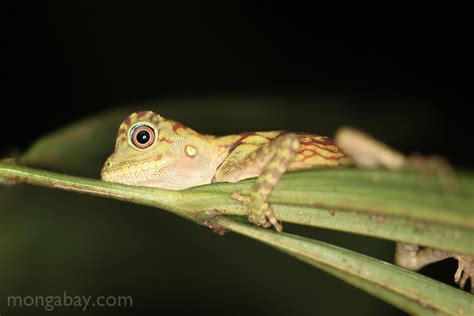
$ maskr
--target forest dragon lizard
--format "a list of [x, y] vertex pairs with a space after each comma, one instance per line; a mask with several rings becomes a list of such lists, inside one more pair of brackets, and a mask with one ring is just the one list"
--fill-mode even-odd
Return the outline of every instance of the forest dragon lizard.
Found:
[[[283, 227], [274, 215], [268, 200], [270, 194], [282, 175], [287, 171], [315, 168], [356, 165], [363, 167], [381, 167], [396, 170], [410, 167], [419, 160], [409, 158], [361, 132], [350, 128], [341, 128], [334, 139], [309, 133], [292, 133], [283, 131], [249, 132], [219, 137], [201, 134], [179, 123], [149, 111], [132, 114], [122, 122], [119, 128], [114, 151], [105, 163], [101, 175], [103, 180], [130, 185], [153, 187], [176, 190], [217, 182], [234, 182], [253, 177], [257, 177], [248, 199], [236, 193], [232, 196], [246, 205], [249, 212], [248, 219], [258, 226], [271, 227], [281, 231]], [[474, 280], [474, 258], [465, 255], [403, 243], [397, 243], [395, 259], [397, 264], [413, 270], [417, 270], [428, 264], [450, 257], [458, 259], [459, 267], [455, 274], [455, 282], [462, 288], [468, 279]], [[450, 171], [449, 166], [438, 161], [433, 165], [444, 165], [444, 169]]]

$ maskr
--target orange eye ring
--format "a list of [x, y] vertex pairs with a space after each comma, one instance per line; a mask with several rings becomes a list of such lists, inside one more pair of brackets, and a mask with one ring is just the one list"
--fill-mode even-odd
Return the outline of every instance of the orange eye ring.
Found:
[[154, 143], [155, 139], [155, 134], [154, 129], [146, 125], [136, 125], [131, 131], [131, 141], [133, 145], [140, 149], [144, 149], [149, 147]]

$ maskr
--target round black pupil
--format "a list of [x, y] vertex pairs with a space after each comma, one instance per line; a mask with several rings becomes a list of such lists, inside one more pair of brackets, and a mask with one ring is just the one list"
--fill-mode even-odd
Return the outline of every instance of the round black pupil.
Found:
[[146, 144], [150, 139], [150, 135], [148, 131], [143, 130], [143, 131], [138, 132], [136, 138], [138, 142], [138, 143], [142, 144]]

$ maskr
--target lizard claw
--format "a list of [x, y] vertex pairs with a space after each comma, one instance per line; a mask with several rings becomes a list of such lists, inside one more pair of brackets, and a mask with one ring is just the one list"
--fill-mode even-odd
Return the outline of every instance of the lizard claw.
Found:
[[254, 223], [255, 225], [260, 226], [266, 228], [273, 226], [278, 232], [282, 232], [283, 228], [282, 224], [278, 220], [275, 216], [271, 207], [268, 202], [264, 202], [260, 204], [252, 206], [252, 203], [250, 203], [246, 206], [250, 208], [250, 213], [248, 217], [250, 222]]
[[252, 203], [252, 201], [248, 196], [244, 196], [237, 192], [234, 192], [231, 197], [245, 205], [249, 210], [248, 218], [250, 222], [256, 225], [264, 228], [268, 228], [272, 226], [279, 232], [282, 232], [283, 228], [282, 224], [278, 220], [275, 216], [271, 207], [268, 202], [258, 203]]
[[458, 268], [454, 276], [454, 281], [458, 284], [460, 288], [464, 288], [465, 285], [468, 279], [471, 279], [471, 293], [474, 293], [474, 285], [472, 284], [474, 281], [474, 262], [472, 258], [470, 257], [459, 257], [457, 258], [458, 262]]
[[272, 226], [279, 232], [281, 232], [283, 231], [283, 227], [281, 223], [275, 216], [271, 207], [269, 205], [267, 209], [266, 208], [265, 214], [266, 218], [271, 225]]

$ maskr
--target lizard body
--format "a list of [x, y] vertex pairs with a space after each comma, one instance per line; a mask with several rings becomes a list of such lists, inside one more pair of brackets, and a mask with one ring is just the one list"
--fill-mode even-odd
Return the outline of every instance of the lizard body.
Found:
[[[323, 136], [306, 133], [291, 133], [283, 131], [257, 132], [249, 132], [219, 137], [211, 135], [203, 135], [180, 123], [163, 117], [148, 110], [131, 114], [119, 127], [114, 151], [104, 165], [101, 174], [102, 180], [130, 185], [145, 186], [177, 190], [217, 182], [234, 182], [253, 177], [257, 178], [248, 198], [237, 193], [232, 196], [246, 205], [249, 211], [249, 220], [259, 226], [267, 227], [274, 226], [279, 232], [283, 228], [276, 218], [268, 201], [268, 197], [282, 175], [287, 171], [315, 168], [355, 165], [367, 168], [381, 167], [394, 170], [411, 169], [415, 162], [419, 166], [419, 159], [413, 160], [380, 142], [361, 132], [350, 128], [343, 128], [336, 134], [336, 140]], [[452, 256], [459, 261], [459, 267], [454, 280], [462, 287], [469, 278], [474, 279], [474, 259], [470, 256], [403, 243], [397, 243], [395, 262], [408, 269], [417, 270], [425, 265]], [[445, 163], [439, 170], [447, 170], [449, 176], [453, 170]], [[439, 168], [439, 160], [434, 164], [427, 164]]]
[[[102, 179], [106, 181], [134, 185], [146, 186], [177, 190], [215, 182], [234, 182], [248, 178], [259, 176], [271, 158], [270, 149], [270, 144], [279, 138], [291, 135], [297, 138], [299, 145], [294, 158], [288, 164], [287, 171], [321, 167], [328, 167], [352, 164], [352, 160], [336, 145], [333, 139], [323, 136], [306, 133], [288, 133], [284, 131], [250, 132], [219, 137], [211, 135], [203, 135], [177, 122], [162, 117], [150, 111], [132, 114], [121, 124], [117, 136], [115, 151], [106, 162], [102, 171]], [[142, 131], [151, 134], [150, 142], [144, 148], [136, 147], [137, 141], [132, 134], [138, 135], [137, 130], [146, 128]]]

